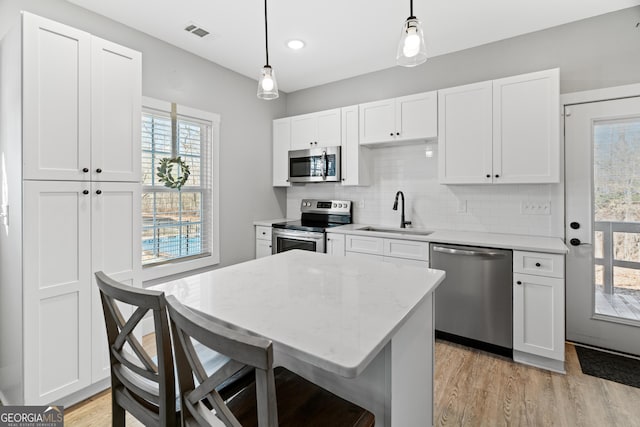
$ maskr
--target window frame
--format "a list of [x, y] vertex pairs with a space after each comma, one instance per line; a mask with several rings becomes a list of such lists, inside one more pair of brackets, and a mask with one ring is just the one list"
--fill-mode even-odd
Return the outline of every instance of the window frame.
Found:
[[[196, 258], [177, 259], [170, 262], [142, 267], [142, 278], [144, 286], [149, 286], [171, 276], [181, 275], [214, 266], [220, 263], [219, 206], [219, 148], [220, 126], [220, 114], [213, 113], [177, 104], [176, 109], [177, 114], [183, 117], [211, 123], [211, 142], [210, 153], [211, 171], [210, 176], [212, 181], [211, 186], [211, 211], [209, 236], [211, 243], [211, 254]], [[155, 110], [165, 113], [171, 113], [171, 103], [153, 98], [142, 96], [142, 110], [149, 109]], [[142, 223], [142, 214], [138, 220]], [[141, 188], [145, 185], [141, 181]]]

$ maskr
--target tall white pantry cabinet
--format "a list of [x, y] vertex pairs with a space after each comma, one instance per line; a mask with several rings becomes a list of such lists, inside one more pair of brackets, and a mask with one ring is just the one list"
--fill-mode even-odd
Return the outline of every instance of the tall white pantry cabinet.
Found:
[[101, 270], [122, 282], [141, 287], [140, 142], [141, 100], [141, 57], [140, 53], [59, 23], [23, 11], [20, 22], [0, 43], [0, 396], [5, 404], [71, 404], [108, 385], [109, 365], [103, 314], [93, 272]]

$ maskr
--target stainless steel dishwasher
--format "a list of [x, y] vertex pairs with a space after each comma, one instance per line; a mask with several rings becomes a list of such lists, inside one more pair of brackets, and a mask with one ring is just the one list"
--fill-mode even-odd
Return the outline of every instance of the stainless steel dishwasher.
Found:
[[512, 289], [512, 250], [507, 250], [444, 244], [430, 243], [430, 267], [446, 271], [445, 281], [435, 290], [435, 321], [436, 337], [453, 341], [512, 357], [513, 340]]

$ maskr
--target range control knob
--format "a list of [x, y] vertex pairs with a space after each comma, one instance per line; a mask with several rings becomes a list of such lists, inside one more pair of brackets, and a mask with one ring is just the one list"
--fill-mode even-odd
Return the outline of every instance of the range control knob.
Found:
[[333, 208], [336, 208], [337, 206], [337, 204], [335, 203], [333, 203]]

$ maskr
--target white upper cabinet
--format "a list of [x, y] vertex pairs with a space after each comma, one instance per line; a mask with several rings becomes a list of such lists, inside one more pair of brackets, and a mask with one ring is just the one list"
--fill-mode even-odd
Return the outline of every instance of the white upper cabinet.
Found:
[[130, 49], [96, 37], [92, 37], [92, 80], [91, 157], [92, 179], [103, 181], [123, 181], [138, 182], [141, 177], [141, 152], [140, 148], [141, 122], [141, 54]]
[[560, 103], [559, 98], [559, 70], [555, 69], [500, 79], [493, 82], [493, 141], [494, 145], [493, 156], [493, 168], [494, 178], [498, 177], [497, 182], [510, 183], [540, 183], [559, 182], [559, 157], [560, 153], [559, 140]]
[[367, 103], [359, 105], [360, 111], [360, 144], [381, 144], [424, 140], [437, 137], [437, 92], [428, 92], [391, 99]]
[[291, 147], [291, 118], [284, 118], [282, 119], [273, 120], [273, 177], [273, 186], [280, 187], [285, 187], [290, 186], [288, 179], [288, 152]]
[[369, 148], [359, 145], [358, 105], [342, 108], [342, 123], [341, 180], [343, 185], [348, 186], [362, 186], [369, 185]]
[[553, 69], [496, 80], [441, 90], [439, 92], [439, 182], [446, 184], [500, 183], [559, 183], [560, 146], [559, 141], [559, 69]]
[[341, 109], [335, 109], [323, 111], [291, 117], [291, 149], [294, 150], [306, 149], [341, 145]]
[[438, 95], [439, 123], [438, 173], [440, 183], [478, 183], [491, 182], [492, 156], [492, 85], [490, 81], [441, 90]]
[[24, 179], [89, 180], [91, 164], [90, 142], [91, 136], [91, 35], [87, 33], [35, 15], [23, 13], [22, 51], [23, 71], [23, 141], [24, 167]]
[[141, 54], [62, 24], [27, 13], [23, 13], [23, 145], [24, 179], [128, 181], [135, 182], [140, 180], [140, 160]]

